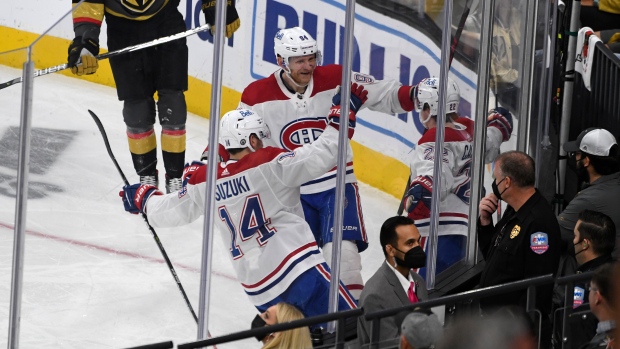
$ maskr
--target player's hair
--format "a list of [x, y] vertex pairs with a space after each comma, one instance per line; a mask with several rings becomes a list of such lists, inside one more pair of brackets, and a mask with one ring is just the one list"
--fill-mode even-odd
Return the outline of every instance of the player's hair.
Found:
[[400, 226], [407, 225], [414, 225], [414, 222], [411, 218], [403, 216], [393, 216], [395, 217], [388, 218], [383, 224], [380, 230], [380, 243], [385, 257], [387, 258], [386, 246], [389, 245], [397, 246], [398, 237], [396, 232], [396, 228]]
[[588, 239], [591, 243], [594, 252], [599, 256], [611, 254], [615, 246], [615, 240], [616, 228], [614, 223], [609, 216], [599, 212], [586, 209], [579, 213], [578, 219], [581, 221], [577, 228], [581, 240]]
[[[454, 122], [458, 117], [458, 113], [454, 112], [453, 112], [446, 114], [445, 121], [446, 122]], [[430, 118], [437, 120], [437, 116], [435, 115], [431, 115]], [[429, 104], [425, 104], [425, 106], [424, 110], [430, 109], [430, 107], [425, 107]]]
[[535, 185], [535, 161], [527, 154], [520, 151], [509, 151], [499, 155], [496, 159], [496, 164], [499, 163], [499, 167], [501, 174], [505, 177], [510, 177], [511, 181], [521, 188], [532, 187]]
[[[280, 332], [279, 331], [278, 335], [264, 345], [261, 349], [282, 349], [295, 348], [308, 349], [312, 348], [312, 345], [309, 328], [307, 327], [302, 327]], [[303, 319], [304, 315], [295, 306], [282, 302], [276, 305], [276, 311], [277, 323], [282, 323], [296, 320]]]
[[614, 301], [613, 287], [612, 282], [614, 271], [614, 267], [617, 263], [606, 263], [596, 269], [592, 277], [591, 282], [598, 290], [598, 291], [607, 302], [613, 305]]

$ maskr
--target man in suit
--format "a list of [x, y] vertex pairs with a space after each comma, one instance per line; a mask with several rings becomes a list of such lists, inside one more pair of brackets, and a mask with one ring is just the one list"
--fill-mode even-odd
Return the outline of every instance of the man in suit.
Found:
[[[423, 278], [411, 270], [425, 266], [426, 256], [420, 245], [420, 234], [411, 218], [400, 216], [388, 218], [383, 224], [380, 233], [380, 243], [385, 256], [385, 261], [372, 277], [367, 282], [361, 294], [359, 306], [364, 308], [366, 313], [372, 313], [380, 310], [399, 307], [428, 299], [427, 289]], [[394, 317], [386, 317], [381, 320], [379, 341], [398, 339], [400, 335]], [[360, 346], [370, 342], [371, 323], [359, 317], [357, 330]]]

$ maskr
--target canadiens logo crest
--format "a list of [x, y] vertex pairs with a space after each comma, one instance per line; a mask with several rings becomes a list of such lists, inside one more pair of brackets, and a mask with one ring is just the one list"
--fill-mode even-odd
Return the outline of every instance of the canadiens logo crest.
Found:
[[125, 7], [135, 12], [144, 12], [148, 10], [156, 1], [157, 0], [120, 0], [121, 4]]
[[371, 84], [374, 83], [374, 78], [371, 76], [359, 73], [354, 73], [352, 80], [359, 82]]
[[327, 118], [304, 118], [294, 120], [283, 127], [280, 136], [280, 143], [285, 150], [291, 151], [305, 144], [312, 143], [320, 136], [327, 125]]

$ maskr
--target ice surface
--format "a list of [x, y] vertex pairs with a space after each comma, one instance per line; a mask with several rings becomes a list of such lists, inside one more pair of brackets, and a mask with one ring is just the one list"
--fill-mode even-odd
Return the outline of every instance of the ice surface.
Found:
[[[148, 229], [140, 217], [125, 213], [118, 193], [123, 183], [107, 153], [101, 135], [86, 109], [92, 109], [100, 118], [106, 130], [114, 155], [131, 183], [137, 182], [127, 144], [121, 105], [114, 89], [55, 74], [36, 78], [34, 87], [29, 199], [27, 205], [24, 278], [21, 311], [20, 348], [123, 348], [171, 340], [177, 345], [196, 340], [197, 327]], [[0, 347], [7, 346], [15, 213], [15, 196], [21, 84], [0, 90], [0, 258]], [[227, 254], [217, 234], [214, 238], [213, 272], [211, 296], [210, 333], [216, 336], [247, 329], [256, 312], [237, 282]], [[203, 218], [190, 225], [172, 229], [156, 229], [197, 314]], [[368, 280], [383, 260], [378, 238], [379, 229], [384, 220], [394, 214], [398, 206], [396, 199], [367, 185], [360, 184], [365, 221], [371, 245], [362, 255], [364, 280]], [[187, 126], [187, 160], [199, 158], [208, 140], [208, 120], [190, 114]], [[0, 66], [0, 83], [21, 76], [21, 71]], [[217, 346], [219, 348], [260, 348], [255, 339]], [[159, 167], [163, 183], [163, 164], [160, 158]]]

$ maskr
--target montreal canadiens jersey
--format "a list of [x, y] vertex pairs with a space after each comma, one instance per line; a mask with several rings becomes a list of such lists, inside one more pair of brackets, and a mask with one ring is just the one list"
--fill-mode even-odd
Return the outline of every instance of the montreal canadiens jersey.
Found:
[[[305, 93], [301, 94], [289, 90], [284, 84], [281, 75], [284, 70], [279, 70], [268, 77], [251, 83], [243, 92], [239, 107], [253, 110], [265, 119], [271, 131], [271, 139], [264, 141], [265, 145], [277, 147], [290, 151], [305, 144], [314, 142], [327, 126], [327, 116], [332, 103], [332, 98], [336, 93], [336, 88], [341, 84], [342, 68], [339, 64], [338, 65], [317, 66]], [[361, 107], [376, 111], [393, 114], [412, 110], [414, 106], [409, 97], [410, 86], [401, 86], [398, 82], [389, 80], [377, 81], [371, 76], [359, 73], [352, 72], [351, 82], [363, 85], [368, 92], [368, 99]], [[308, 194], [322, 192], [335, 187], [336, 181], [336, 169], [333, 170], [303, 185], [301, 189], [301, 194]], [[350, 145], [348, 149], [346, 182], [351, 183], [356, 181], [353, 171], [353, 155]]]
[[[325, 262], [312, 233], [304, 218], [299, 189], [301, 184], [319, 176], [335, 166], [338, 146], [338, 130], [328, 126], [317, 141], [289, 152], [273, 147], [263, 148], [236, 161], [232, 160], [220, 164], [217, 175], [216, 190], [214, 194], [216, 212], [214, 216], [216, 229], [221, 234], [225, 249], [229, 252], [238, 280], [256, 307], [265, 304], [284, 292], [299, 275], [318, 264]], [[150, 223], [154, 226], [171, 227], [191, 223], [204, 213], [206, 182], [200, 178], [197, 185], [188, 185], [178, 193], [150, 197], [146, 207]]]
[[[467, 235], [467, 230], [469, 210], [470, 188], [470, 171], [472, 156], [473, 140], [471, 136], [472, 132], [463, 125], [470, 123], [464, 118], [458, 118], [455, 124], [456, 128], [445, 127], [444, 147], [442, 157], [442, 177], [440, 199], [439, 235], [454, 234]], [[436, 155], [435, 143], [436, 139], [436, 127], [425, 132], [418, 142], [410, 167], [412, 181], [419, 176], [426, 176], [433, 177], [434, 160]], [[427, 236], [431, 217], [412, 217], [422, 236]]]

